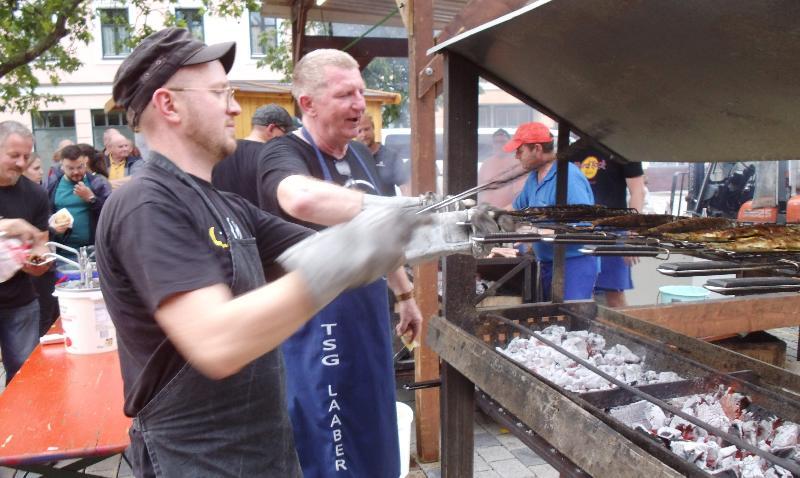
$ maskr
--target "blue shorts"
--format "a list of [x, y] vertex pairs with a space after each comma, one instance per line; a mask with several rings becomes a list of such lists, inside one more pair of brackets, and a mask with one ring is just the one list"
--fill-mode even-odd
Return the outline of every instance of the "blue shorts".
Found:
[[[592, 297], [598, 270], [598, 262], [596, 257], [592, 256], [580, 256], [566, 259], [564, 275], [564, 300], [576, 300], [591, 299]], [[550, 300], [552, 280], [552, 262], [541, 262], [541, 280], [543, 296], [544, 301]]]
[[618, 291], [629, 290], [633, 288], [631, 273], [631, 267], [624, 262], [624, 258], [619, 256], [602, 256], [600, 264], [600, 270], [595, 288], [602, 291]]

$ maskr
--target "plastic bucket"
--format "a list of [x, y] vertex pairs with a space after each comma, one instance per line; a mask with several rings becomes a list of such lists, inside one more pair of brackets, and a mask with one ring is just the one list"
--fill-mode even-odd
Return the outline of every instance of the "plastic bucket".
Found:
[[701, 287], [684, 285], [667, 285], [659, 288], [659, 292], [658, 303], [667, 304], [675, 302], [684, 302], [704, 300], [710, 295], [709, 291]]
[[70, 284], [74, 285], [74, 282], [69, 282], [61, 286], [57, 286], [53, 295], [58, 298], [61, 315], [62, 327], [64, 331], [66, 351], [75, 354], [91, 354], [112, 351], [117, 349], [115, 328], [107, 311], [101, 291], [96, 288], [89, 289], [71, 288]]
[[411, 425], [413, 421], [413, 411], [407, 404], [400, 402], [396, 402], [399, 441], [400, 453], [400, 461], [401, 469], [400, 478], [406, 477], [409, 473], [410, 459], [411, 433]]

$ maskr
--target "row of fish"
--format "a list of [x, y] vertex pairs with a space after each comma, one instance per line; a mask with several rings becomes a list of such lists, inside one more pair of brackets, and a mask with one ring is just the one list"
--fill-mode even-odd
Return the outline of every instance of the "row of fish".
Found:
[[[715, 436], [679, 417], [670, 413], [647, 401], [641, 401], [611, 409], [609, 414], [631, 427], [661, 438], [675, 454], [715, 476], [757, 478], [780, 478], [793, 476], [790, 472], [757, 456], [731, 445], [725, 447], [722, 438]], [[668, 400], [670, 404], [714, 427], [735, 435], [747, 443], [773, 454], [800, 462], [800, 425], [772, 416], [759, 418], [748, 409], [750, 402], [746, 396], [721, 387], [713, 393], [692, 395]]]
[[[540, 332], [543, 337], [615, 378], [631, 385], [641, 385], [675, 381], [683, 379], [673, 372], [658, 372], [643, 369], [643, 360], [624, 345], [618, 344], [606, 349], [606, 339], [598, 334], [584, 330], [567, 332], [564, 326], [551, 325]], [[579, 393], [614, 388], [613, 384], [568, 357], [533, 337], [529, 339], [516, 337], [504, 348], [497, 347], [497, 351], [518, 362], [566, 390]]]

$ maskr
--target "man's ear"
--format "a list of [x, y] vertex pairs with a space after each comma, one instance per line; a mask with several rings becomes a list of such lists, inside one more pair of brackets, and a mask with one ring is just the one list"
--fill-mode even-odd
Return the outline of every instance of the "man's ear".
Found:
[[157, 114], [158, 114], [168, 121], [173, 122], [180, 122], [180, 115], [175, 101], [175, 96], [167, 88], [158, 88], [153, 94], [152, 99], [152, 103]]
[[301, 95], [298, 100], [298, 104], [303, 112], [303, 115], [315, 116], [317, 114], [314, 110], [314, 105], [313, 98], [309, 95]]

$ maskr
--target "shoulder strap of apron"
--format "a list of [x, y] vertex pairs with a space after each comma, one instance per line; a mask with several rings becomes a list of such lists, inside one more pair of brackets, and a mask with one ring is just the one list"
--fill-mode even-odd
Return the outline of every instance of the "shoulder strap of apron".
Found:
[[[332, 181], [332, 176], [320, 150], [311, 136], [305, 128], [301, 128], [301, 132], [305, 139], [307, 140], [314, 150], [317, 159], [323, 172], [324, 179], [327, 181]], [[349, 150], [352, 151], [360, 166], [367, 176], [372, 184], [370, 185], [376, 190], [378, 183], [373, 176], [362, 158], [352, 146]]]

